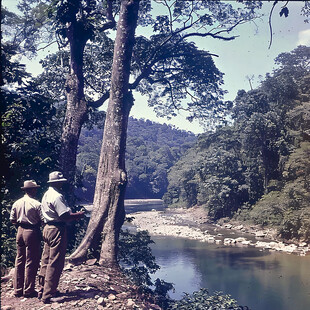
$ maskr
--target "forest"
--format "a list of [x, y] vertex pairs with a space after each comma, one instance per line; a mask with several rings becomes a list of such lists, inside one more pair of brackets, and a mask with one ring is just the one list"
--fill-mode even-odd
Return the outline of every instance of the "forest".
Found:
[[309, 73], [310, 47], [300, 46], [289, 53], [282, 53], [276, 59], [277, 68], [263, 80], [258, 88], [247, 92], [240, 90], [236, 98], [231, 112], [232, 124], [199, 136], [196, 144], [171, 169], [168, 175], [168, 189], [164, 196], [164, 200], [168, 205], [178, 207], [204, 206], [208, 211], [209, 216], [215, 220], [226, 217], [238, 219], [267, 227], [277, 227], [280, 235], [286, 239], [294, 239], [310, 242], [310, 209], [309, 205], [310, 167], [310, 77]]
[[[168, 171], [173, 165], [185, 152], [190, 147], [195, 143], [196, 137], [193, 133], [177, 129], [170, 125], [156, 123], [148, 120], [129, 118], [128, 133], [126, 153], [126, 166], [128, 173], [128, 185], [126, 191], [126, 198], [131, 199], [146, 198], [150, 199], [154, 198], [161, 199], [166, 191], [168, 184], [167, 175]], [[82, 202], [92, 202], [95, 189], [96, 174], [98, 166], [102, 136], [102, 129], [94, 128], [91, 131], [86, 128], [82, 130], [79, 142], [77, 161], [77, 167], [81, 177], [82, 187], [78, 188], [76, 194]]]

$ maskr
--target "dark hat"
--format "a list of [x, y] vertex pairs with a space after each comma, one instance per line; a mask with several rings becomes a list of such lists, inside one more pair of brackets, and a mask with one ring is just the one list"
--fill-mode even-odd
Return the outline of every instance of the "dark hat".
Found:
[[37, 185], [37, 183], [33, 180], [28, 180], [24, 181], [24, 186], [20, 188], [24, 190], [25, 189], [35, 188], [39, 188], [40, 186], [41, 185]]
[[64, 178], [62, 173], [58, 171], [55, 171], [49, 174], [49, 181], [46, 183], [66, 182], [68, 180]]

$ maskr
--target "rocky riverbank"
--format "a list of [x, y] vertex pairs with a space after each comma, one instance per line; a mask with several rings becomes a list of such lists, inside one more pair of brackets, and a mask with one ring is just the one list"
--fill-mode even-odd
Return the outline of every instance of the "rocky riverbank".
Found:
[[195, 207], [188, 209], [168, 209], [164, 211], [139, 212], [131, 214], [134, 218], [132, 223], [139, 230], [148, 230], [151, 235], [156, 235], [180, 237], [198, 240], [202, 242], [213, 243], [229, 246], [246, 246], [255, 247], [266, 250], [277, 251], [288, 253], [292, 253], [304, 256], [310, 253], [310, 246], [306, 243], [287, 243], [277, 239], [277, 235], [276, 230], [270, 229], [265, 229], [255, 226], [241, 224], [237, 222], [231, 221], [226, 222], [222, 220], [215, 224], [211, 223], [204, 209], [199, 207]]

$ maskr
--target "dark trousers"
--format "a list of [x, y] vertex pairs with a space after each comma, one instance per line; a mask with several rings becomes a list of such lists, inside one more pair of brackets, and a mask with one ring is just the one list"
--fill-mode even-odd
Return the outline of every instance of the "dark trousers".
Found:
[[39, 277], [40, 291], [43, 291], [42, 300], [45, 300], [49, 298], [54, 296], [57, 290], [61, 274], [64, 266], [67, 243], [67, 235], [66, 226], [50, 225], [45, 225], [43, 232], [44, 247], [42, 255], [40, 272]]
[[40, 248], [41, 237], [41, 233], [38, 228], [34, 229], [27, 229], [20, 227], [18, 227], [16, 238], [17, 249], [17, 253], [15, 263], [15, 271], [13, 283], [14, 287], [15, 294], [19, 295], [23, 294], [27, 296], [28, 295], [33, 293], [35, 289], [35, 281], [40, 261], [41, 247]]

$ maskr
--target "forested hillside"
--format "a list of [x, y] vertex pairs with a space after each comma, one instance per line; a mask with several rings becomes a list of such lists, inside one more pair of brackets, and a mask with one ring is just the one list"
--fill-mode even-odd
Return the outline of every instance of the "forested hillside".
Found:
[[241, 219], [265, 226], [271, 225], [277, 227], [282, 237], [290, 239], [310, 240], [310, 129], [310, 77], [309, 73], [310, 47], [300, 46], [290, 53], [282, 53], [276, 58], [277, 69], [271, 74], [267, 74], [264, 80], [258, 88], [248, 92], [239, 91], [232, 112], [233, 125], [220, 128], [214, 133], [208, 133], [201, 135], [195, 145], [170, 171], [168, 178], [169, 183], [168, 190], [164, 197], [166, 203], [172, 206], [188, 207], [196, 205], [202, 205], [207, 209], [210, 216], [215, 220], [225, 217]]
[[[168, 169], [175, 163], [196, 140], [196, 136], [193, 133], [179, 130], [169, 125], [156, 123], [147, 120], [130, 118], [128, 131], [126, 157], [126, 166], [128, 174], [128, 186], [126, 192], [126, 198], [161, 198], [166, 191], [168, 185], [167, 176]], [[80, 199], [88, 201], [92, 201], [94, 193], [103, 129], [83, 129], [80, 138], [77, 165], [82, 177], [82, 188], [78, 189], [77, 193]]]

